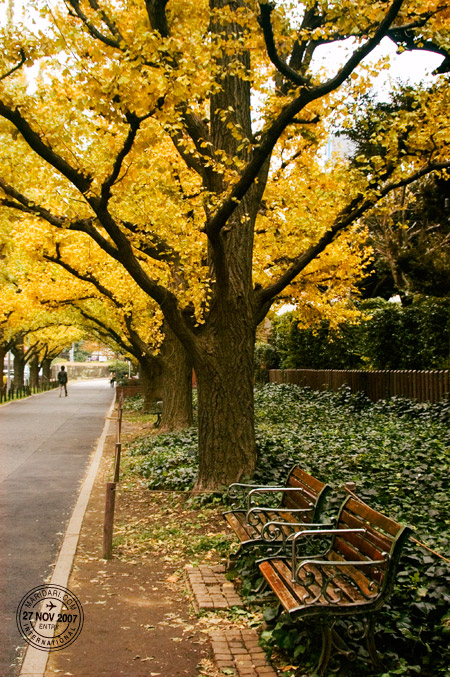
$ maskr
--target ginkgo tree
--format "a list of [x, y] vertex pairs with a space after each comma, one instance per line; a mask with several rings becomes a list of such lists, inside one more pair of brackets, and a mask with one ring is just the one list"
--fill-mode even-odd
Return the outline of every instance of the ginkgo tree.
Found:
[[[83, 232], [126, 269], [138, 286], [161, 307], [165, 320], [191, 358], [197, 376], [199, 413], [199, 474], [196, 488], [212, 489], [253, 473], [256, 461], [253, 419], [253, 353], [256, 328], [277, 298], [293, 285], [301, 285], [315, 265], [346, 237], [358, 219], [393, 190], [430, 173], [448, 169], [448, 110], [443, 103], [447, 82], [445, 62], [448, 54], [450, 9], [439, 0], [313, 0], [300, 4], [218, 0], [179, 3], [165, 0], [68, 0], [48, 6], [29, 2], [29, 12], [38, 12], [42, 32], [9, 27], [3, 32], [0, 79], [1, 132], [8, 141], [1, 154], [0, 203], [9, 212], [22, 213], [53, 229]], [[429, 114], [408, 118], [408, 135], [422, 152], [408, 152], [408, 144], [397, 142], [405, 128], [403, 119], [394, 119], [380, 155], [360, 158], [359, 167], [329, 185], [326, 201], [315, 189], [321, 170], [316, 156], [332, 124], [351, 124], [352, 102], [368, 88], [379, 67], [365, 61], [386, 36], [403, 49], [432, 49], [444, 57]], [[324, 44], [346, 42], [349, 50], [343, 62], [321, 67], [315, 58]], [[32, 63], [39, 73], [31, 82], [26, 69]]]
[[145, 401], [148, 406], [163, 397], [161, 428], [171, 430], [185, 427], [192, 424], [192, 377], [190, 363], [182, 346], [169, 329], [163, 330], [163, 319], [157, 306], [136, 284], [117, 262], [110, 258], [94, 243], [90, 243], [85, 236], [68, 231], [59, 233], [56, 238], [28, 219], [16, 220], [9, 227], [0, 269], [15, 291], [6, 306], [15, 312], [9, 319], [9, 325], [21, 323], [65, 324], [97, 336], [116, 351], [128, 354], [138, 363], [140, 376], [143, 382]]
[[[7, 351], [11, 351], [14, 356], [14, 385], [20, 387], [24, 385], [24, 372], [26, 363], [30, 368], [30, 385], [34, 387], [39, 384], [39, 373], [42, 367], [42, 374], [45, 380], [50, 380], [50, 365], [53, 359], [65, 348], [69, 346], [83, 335], [83, 330], [62, 313], [49, 312], [37, 297], [38, 290], [31, 284], [27, 288], [26, 283], [32, 264], [21, 252], [14, 248], [14, 255], [11, 257], [11, 243], [2, 242], [0, 262], [0, 359], [2, 365]], [[3, 235], [0, 228], [0, 242]]]

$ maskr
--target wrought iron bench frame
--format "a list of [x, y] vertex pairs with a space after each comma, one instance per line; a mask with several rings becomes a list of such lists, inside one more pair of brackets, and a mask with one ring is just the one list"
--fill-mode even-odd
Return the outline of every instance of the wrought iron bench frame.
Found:
[[[353, 620], [347, 624], [347, 637], [364, 639], [371, 660], [377, 669], [384, 667], [377, 653], [374, 638], [374, 616], [382, 607], [395, 585], [395, 576], [403, 547], [411, 532], [410, 527], [401, 525], [354, 498], [350, 497], [345, 500], [340, 509], [336, 528], [315, 530], [306, 528], [296, 533], [290, 540], [291, 554], [267, 558], [258, 562], [260, 570], [282, 606], [295, 621], [310, 618], [317, 621], [322, 635], [322, 648], [320, 657], [314, 674], [324, 675], [332, 655], [354, 660], [356, 656], [336, 629], [336, 622], [341, 618]], [[332, 539], [321, 553], [311, 556], [311, 540], [327, 538]], [[355, 616], [362, 616], [359, 637], [354, 636]], [[303, 555], [305, 538], [309, 541], [308, 555]]]
[[[240, 541], [238, 550], [229, 559], [236, 559], [244, 548], [261, 548], [273, 555], [284, 550], [289, 539], [302, 528], [322, 528], [324, 524], [318, 521], [331, 487], [306, 472], [297, 465], [291, 469], [284, 486], [258, 485], [235, 483], [228, 487], [227, 497], [232, 504], [238, 502], [235, 508], [224, 513], [223, 516]], [[278, 505], [273, 507], [257, 504], [258, 499], [264, 499], [281, 493], [281, 499]]]

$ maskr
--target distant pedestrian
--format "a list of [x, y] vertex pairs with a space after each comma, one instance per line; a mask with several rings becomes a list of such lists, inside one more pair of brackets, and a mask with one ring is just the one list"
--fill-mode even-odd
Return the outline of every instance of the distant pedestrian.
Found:
[[64, 365], [62, 365], [60, 370], [57, 375], [57, 377], [59, 385], [59, 397], [63, 396], [62, 395], [62, 391], [64, 388], [65, 396], [67, 396], [67, 386], [68, 376]]

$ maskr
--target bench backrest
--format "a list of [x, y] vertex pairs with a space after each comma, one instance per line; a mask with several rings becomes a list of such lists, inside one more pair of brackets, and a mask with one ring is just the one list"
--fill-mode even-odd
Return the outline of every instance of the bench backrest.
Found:
[[364, 533], [352, 533], [335, 536], [331, 550], [337, 559], [342, 559], [349, 561], [384, 560], [388, 554], [387, 562], [379, 566], [367, 567], [364, 571], [366, 577], [375, 581], [379, 589], [387, 592], [391, 585], [404, 543], [410, 535], [411, 529], [398, 523], [350, 496], [342, 505], [338, 516], [336, 529], [365, 529]]
[[331, 487], [312, 476], [307, 473], [298, 466], [294, 466], [288, 476], [286, 483], [286, 487], [299, 489], [299, 491], [284, 492], [282, 500], [281, 507], [291, 509], [311, 509], [301, 520], [305, 522], [315, 522], [323, 508], [323, 505], [327, 495], [331, 491]]

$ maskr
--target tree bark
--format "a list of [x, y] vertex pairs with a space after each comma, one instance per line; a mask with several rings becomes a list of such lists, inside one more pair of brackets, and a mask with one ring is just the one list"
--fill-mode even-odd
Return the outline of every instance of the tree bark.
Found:
[[255, 335], [255, 326], [250, 322], [246, 322], [244, 313], [235, 312], [233, 317], [230, 310], [220, 322], [202, 337], [204, 347], [194, 365], [197, 380], [198, 394], [199, 438], [199, 472], [196, 489], [201, 490], [216, 490], [253, 474], [256, 464], [254, 424], [253, 359]]
[[3, 372], [5, 360], [8, 351], [7, 351], [6, 347], [5, 347], [0, 344], [0, 365], [2, 366], [2, 370], [1, 375], [2, 373], [2, 379], [0, 383], [0, 392], [4, 387], [6, 391], [6, 380], [4, 384], [3, 376], [4, 378], [4, 370]]
[[14, 387], [19, 388], [24, 386], [24, 380], [25, 358], [23, 344], [16, 344], [11, 350], [14, 356]]
[[162, 399], [162, 369], [161, 358], [158, 356], [153, 357], [146, 355], [139, 356], [139, 375], [143, 385], [143, 389], [144, 401], [143, 410], [148, 411], [156, 401]]
[[161, 431], [180, 430], [193, 425], [192, 390], [192, 364], [188, 354], [167, 323], [164, 323], [164, 340], [161, 348], [162, 374], [162, 413], [160, 427]]
[[42, 377], [46, 382], [50, 382], [51, 378], [51, 368], [52, 358], [45, 358], [42, 363]]
[[39, 386], [39, 382], [39, 368], [40, 370], [39, 359], [37, 355], [31, 359], [30, 364], [30, 387], [34, 388]]

